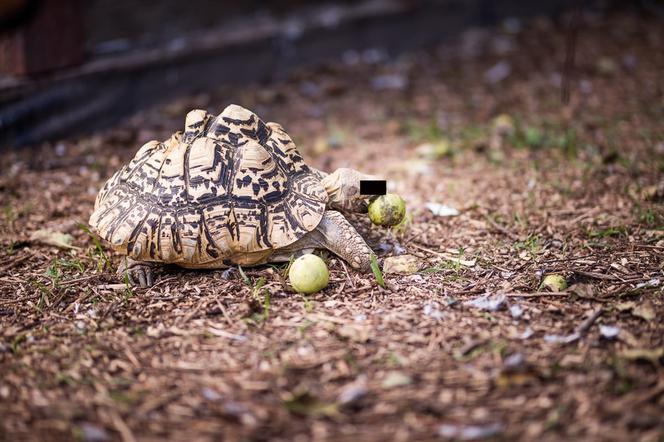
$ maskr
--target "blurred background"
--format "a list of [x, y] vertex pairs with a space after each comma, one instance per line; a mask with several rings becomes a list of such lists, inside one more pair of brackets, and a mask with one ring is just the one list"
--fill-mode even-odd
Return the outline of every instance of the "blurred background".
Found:
[[369, 50], [368, 57], [394, 56], [405, 51], [433, 47], [469, 30], [501, 24], [516, 31], [523, 19], [535, 16], [553, 18], [560, 32], [568, 34], [567, 51], [572, 53], [579, 12], [605, 11], [627, 6], [649, 14], [662, 14], [662, 1], [644, 0], [635, 2], [603, 1], [542, 0], [537, 2], [513, 0], [380, 0], [317, 2], [282, 0], [231, 2], [206, 0], [143, 2], [127, 0], [4, 0], [0, 4], [0, 143], [2, 147], [26, 145], [105, 127], [143, 108], [178, 97], [200, 93], [222, 86], [259, 82], [265, 84], [284, 78], [297, 67], [345, 56], [347, 60]]
[[[556, 17], [575, 6], [570, 0], [519, 1], [515, 0], [381, 0], [318, 2], [299, 0], [280, 0], [235, 2], [206, 0], [143, 2], [128, 0], [3, 0], [0, 4], [0, 142], [3, 147], [26, 145], [108, 126], [140, 109], [181, 96], [198, 93], [222, 86], [254, 82], [269, 83], [285, 77], [297, 67], [345, 55], [347, 59], [368, 50], [368, 57], [394, 56], [404, 51], [434, 46], [469, 29], [504, 22], [517, 28], [521, 19], [532, 16]], [[612, 6], [603, 1], [601, 8]]]

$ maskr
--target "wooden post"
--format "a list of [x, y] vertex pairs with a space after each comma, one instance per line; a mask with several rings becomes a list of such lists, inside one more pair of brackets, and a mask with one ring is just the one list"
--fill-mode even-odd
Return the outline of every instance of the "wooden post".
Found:
[[82, 63], [84, 46], [83, 35], [83, 6], [81, 0], [21, 0], [25, 8], [29, 8], [32, 2], [34, 10], [17, 19], [17, 23], [13, 23], [10, 29], [0, 29], [0, 74], [22, 76], [49, 71]]

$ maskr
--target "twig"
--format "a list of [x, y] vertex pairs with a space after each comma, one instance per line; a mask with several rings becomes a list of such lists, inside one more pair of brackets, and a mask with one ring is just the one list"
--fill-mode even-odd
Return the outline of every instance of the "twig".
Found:
[[511, 239], [515, 241], [519, 240], [519, 237], [515, 234], [503, 226], [502, 226], [493, 220], [487, 215], [483, 216], [487, 222], [495, 229], [507, 236]]
[[228, 314], [225, 308], [221, 302], [217, 297], [216, 299], [216, 303], [222, 314], [222, 315], [229, 326], [233, 326], [233, 321], [229, 318]]
[[581, 336], [586, 333], [603, 312], [603, 308], [600, 307], [593, 312], [577, 329], [576, 332], [579, 336]]
[[664, 246], [660, 246], [643, 244], [631, 244], [631, 246], [641, 248], [651, 249], [658, 250], [664, 250]]
[[536, 297], [559, 296], [568, 296], [570, 292], [563, 291], [559, 292], [542, 292], [520, 293], [504, 293], [503, 295], [507, 297], [511, 297], [532, 298]]
[[584, 255], [576, 257], [570, 257], [551, 259], [541, 261], [537, 261], [536, 264], [540, 265], [543, 264], [547, 264], [555, 262], [568, 261], [573, 261], [588, 258], [597, 256], [598, 255], [594, 253], [592, 254]]
[[166, 278], [161, 280], [154, 284], [153, 285], [147, 292], [148, 295], [153, 289], [154, 289], [160, 285], [162, 285], [168, 282], [178, 279], [178, 277], [169, 277], [171, 278]]
[[136, 440], [132, 433], [130, 429], [125, 422], [121, 417], [116, 411], [110, 411], [112, 422], [115, 428], [120, 434], [121, 438], [123, 442], [136, 442]]
[[33, 255], [29, 253], [19, 258], [7, 260], [3, 262], [3, 266], [4, 267], [0, 268], [0, 273], [4, 273], [16, 266], [20, 263], [32, 257], [33, 257]]
[[351, 278], [351, 277], [345, 264], [342, 260], [339, 260], [343, 268], [350, 286], [354, 289], [355, 287], [355, 285]]
[[444, 257], [446, 257], [448, 256], [444, 253], [437, 251], [432, 250], [422, 246], [412, 243], [411, 246], [422, 251], [423, 251], [436, 255]]
[[595, 207], [595, 208], [590, 209], [581, 214], [574, 218], [565, 222], [566, 225], [573, 225], [577, 224], [581, 221], [599, 212], [599, 208]]
[[67, 285], [88, 280], [100, 277], [102, 275], [89, 275], [91, 276], [87, 276], [63, 281], [60, 282], [60, 285]]
[[620, 278], [610, 274], [606, 274], [576, 270], [573, 272], [578, 275], [596, 279], [605, 280], [616, 281], [620, 281]]
[[127, 288], [127, 284], [121, 284], [117, 283], [119, 284], [104, 284], [96, 286], [97, 289], [104, 290], [119, 291]]
[[0, 301], [0, 306], [4, 306], [21, 303], [27, 301], [33, 300], [39, 297], [39, 295], [28, 295], [17, 299]]

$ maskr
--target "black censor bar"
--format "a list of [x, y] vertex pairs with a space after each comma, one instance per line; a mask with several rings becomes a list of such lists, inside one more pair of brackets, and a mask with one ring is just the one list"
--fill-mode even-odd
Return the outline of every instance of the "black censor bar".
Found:
[[384, 195], [387, 193], [386, 180], [360, 180], [360, 195]]

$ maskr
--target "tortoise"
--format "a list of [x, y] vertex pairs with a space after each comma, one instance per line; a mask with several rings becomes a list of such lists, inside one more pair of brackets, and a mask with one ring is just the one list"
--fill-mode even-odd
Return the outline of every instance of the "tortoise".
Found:
[[264, 123], [255, 113], [232, 103], [216, 117], [201, 109], [191, 110], [186, 116], [184, 133], [179, 131], [163, 142], [151, 141], [142, 146], [131, 161], [112, 176], [99, 192], [88, 224], [117, 251], [126, 256], [117, 273], [126, 275], [132, 285], [151, 286], [154, 281], [152, 270], [158, 264], [172, 264], [191, 269], [227, 268], [235, 265], [250, 266], [273, 262], [287, 262], [292, 256], [311, 252], [315, 249], [327, 249], [361, 271], [369, 270], [372, 250], [341, 212], [366, 212], [368, 200], [359, 191], [360, 180], [376, 178], [345, 167], [329, 174], [307, 166], [290, 137], [278, 123]]

